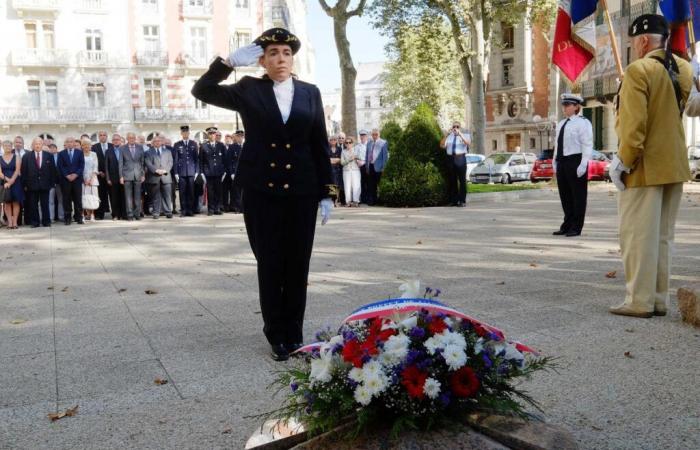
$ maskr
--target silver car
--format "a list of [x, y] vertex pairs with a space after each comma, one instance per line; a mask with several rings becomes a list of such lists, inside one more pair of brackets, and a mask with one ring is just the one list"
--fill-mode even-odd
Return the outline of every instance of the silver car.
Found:
[[474, 183], [496, 183], [509, 184], [515, 181], [525, 181], [530, 179], [530, 175], [536, 156], [531, 153], [522, 153], [495, 153], [490, 155], [473, 170], [470, 175], [470, 181]]
[[691, 175], [691, 180], [696, 181], [700, 181], [700, 147], [691, 147], [689, 153], [689, 163]]

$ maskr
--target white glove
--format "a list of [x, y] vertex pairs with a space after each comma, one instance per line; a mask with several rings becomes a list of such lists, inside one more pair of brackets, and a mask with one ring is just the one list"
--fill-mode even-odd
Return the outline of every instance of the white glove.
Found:
[[223, 182], [225, 180], [226, 176], [225, 172], [222, 176], [221, 181]]
[[622, 179], [622, 172], [630, 173], [630, 169], [623, 165], [620, 159], [616, 155], [612, 161], [609, 168], [609, 175], [612, 181], [616, 188], [620, 191], [624, 191], [626, 188]]
[[180, 183], [179, 182], [179, 175], [177, 174], [175, 174], [175, 178], [176, 182]]
[[234, 180], [235, 175], [233, 174], [230, 176], [232, 181]]
[[581, 178], [582, 176], [583, 178], [584, 174], [587, 174], [587, 161], [584, 165], [584, 163], [580, 164], [577, 168], [577, 177]]
[[322, 221], [321, 224], [324, 225], [327, 223], [330, 218], [333, 207], [333, 202], [330, 198], [326, 198], [320, 201], [320, 205]]
[[259, 57], [264, 54], [264, 50], [257, 44], [250, 44], [240, 48], [231, 53], [228, 60], [232, 67], [238, 67], [249, 66], [257, 63]]
[[206, 177], [203, 173], [202, 176], [202, 178], [204, 183], [205, 183], [207, 182]]

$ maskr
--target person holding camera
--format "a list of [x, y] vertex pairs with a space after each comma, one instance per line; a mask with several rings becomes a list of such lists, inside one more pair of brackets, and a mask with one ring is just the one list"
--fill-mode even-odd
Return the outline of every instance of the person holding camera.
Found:
[[446, 135], [440, 142], [440, 147], [446, 150], [446, 163], [448, 171], [448, 196], [451, 206], [457, 206], [462, 207], [466, 206], [467, 187], [466, 172], [467, 168], [466, 159], [466, 155], [469, 151], [469, 147], [471, 142], [471, 135], [467, 132], [462, 133], [460, 122], [454, 122], [451, 128]]

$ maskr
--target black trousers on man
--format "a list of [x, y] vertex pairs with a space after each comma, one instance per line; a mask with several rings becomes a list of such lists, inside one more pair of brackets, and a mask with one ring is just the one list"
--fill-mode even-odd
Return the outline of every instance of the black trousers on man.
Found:
[[180, 201], [180, 210], [181, 214], [191, 216], [194, 212], [197, 199], [194, 194], [194, 176], [179, 176], [179, 180], [178, 185]]
[[99, 180], [98, 191], [98, 195], [100, 199], [100, 204], [98, 208], [95, 212], [95, 218], [98, 220], [103, 220], [106, 212], [110, 212], [110, 197], [107, 182], [105, 177], [100, 177]]
[[60, 183], [61, 185], [62, 197], [64, 213], [64, 221], [69, 222], [72, 214], [76, 222], [83, 222], [82, 191], [83, 180], [82, 177], [79, 177], [71, 182], [64, 178]]
[[366, 192], [365, 201], [370, 206], [374, 205], [377, 201], [377, 195], [378, 187], [381, 177], [382, 173], [375, 171], [374, 164], [370, 164], [364, 166], [362, 170], [365, 176], [365, 185], [362, 186], [361, 194], [362, 196], [362, 192]]
[[223, 193], [223, 207], [225, 212], [234, 212], [238, 213], [242, 212], [241, 188], [234, 184], [233, 180], [231, 180], [230, 175], [228, 175], [224, 180], [222, 187]]
[[[49, 190], [31, 191], [32, 190], [26, 192], [26, 207], [28, 218], [27, 224], [35, 227], [40, 225], [50, 226], [51, 222], [49, 206]], [[41, 206], [41, 216], [39, 212], [39, 203]]]
[[466, 202], [467, 190], [466, 169], [467, 171], [466, 157], [465, 153], [458, 155], [446, 155], [448, 172], [448, 196], [449, 200], [452, 205], [464, 205]]
[[250, 189], [243, 189], [244, 219], [251, 248], [256, 258], [261, 308], [264, 324], [263, 332], [271, 345], [303, 343], [303, 324], [306, 300], [309, 263], [312, 251], [318, 207], [318, 199], [314, 196], [276, 196]]
[[222, 182], [221, 175], [217, 176], [213, 175], [206, 178], [207, 190], [207, 205], [208, 213], [218, 213], [222, 211], [223, 184]]
[[125, 198], [124, 185], [123, 185], [117, 181], [110, 186], [108, 186], [109, 195], [111, 206], [111, 214], [112, 218], [125, 219], [127, 218], [125, 202]]
[[575, 155], [565, 156], [557, 160], [556, 165], [556, 175], [559, 194], [564, 214], [564, 220], [560, 227], [560, 231], [565, 232], [572, 232], [581, 233], [584, 224], [587, 202], [587, 192], [588, 180], [587, 173], [580, 177], [577, 176], [577, 169], [580, 164], [582, 157], [580, 153]]

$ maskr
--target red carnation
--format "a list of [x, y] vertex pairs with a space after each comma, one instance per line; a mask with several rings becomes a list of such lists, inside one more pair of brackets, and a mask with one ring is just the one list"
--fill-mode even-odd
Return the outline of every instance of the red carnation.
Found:
[[455, 396], [464, 398], [473, 397], [479, 389], [480, 383], [474, 371], [469, 367], [465, 366], [452, 374], [450, 378], [450, 382], [451, 388]]
[[350, 362], [356, 367], [361, 368], [363, 364], [362, 362], [363, 350], [361, 345], [357, 340], [353, 339], [346, 342], [343, 348], [342, 353], [343, 358], [345, 362]]
[[474, 330], [478, 336], [482, 337], [486, 337], [488, 335], [488, 331], [480, 324], [475, 324], [474, 326]]
[[428, 373], [420, 370], [415, 366], [410, 366], [402, 371], [401, 375], [402, 379], [401, 383], [406, 389], [409, 395], [409, 396], [421, 399], [425, 396], [423, 391], [425, 382], [428, 377]]
[[383, 325], [384, 321], [380, 319], [373, 319], [371, 322], [369, 327], [367, 340], [373, 342], [377, 341], [385, 342], [390, 337], [396, 334], [396, 330], [389, 328], [385, 330], [381, 329]]
[[446, 328], [447, 330], [447, 325], [443, 319], [435, 318], [428, 324], [428, 327], [429, 331], [433, 334], [438, 334], [442, 333]]

